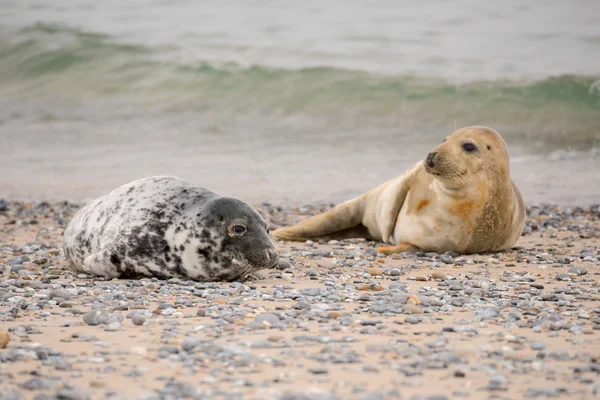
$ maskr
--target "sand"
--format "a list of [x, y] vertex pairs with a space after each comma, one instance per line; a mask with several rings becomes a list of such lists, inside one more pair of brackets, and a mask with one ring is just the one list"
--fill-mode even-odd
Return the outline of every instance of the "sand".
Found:
[[[68, 272], [60, 250], [62, 230], [76, 206], [10, 203], [8, 211], [0, 212], [0, 331], [10, 333], [10, 343], [0, 353], [0, 398], [292, 398], [327, 399], [432, 398], [507, 399], [549, 397], [584, 399], [600, 396], [600, 366], [599, 221], [597, 209], [530, 208], [527, 228], [516, 248], [503, 253], [443, 258], [439, 255], [375, 255], [371, 249], [375, 244], [361, 240], [315, 243], [278, 243], [279, 252], [293, 265], [286, 271], [262, 271], [240, 286], [222, 282], [212, 286], [141, 280], [138, 287], [127, 281], [101, 279]], [[284, 224], [315, 212], [319, 207], [284, 210], [263, 205], [261, 209], [273, 225]], [[93, 308], [107, 309], [111, 316], [122, 314], [124, 319], [114, 324], [87, 325], [82, 317]], [[79, 290], [70, 300], [37, 295], [61, 288]], [[145, 324], [136, 327], [128, 314], [137, 310], [145, 313]], [[22, 255], [29, 256], [20, 269], [9, 262]], [[103, 300], [102, 293], [122, 293], [124, 297]], [[309, 288], [321, 289], [320, 295], [313, 296]], [[377, 306], [387, 307], [388, 312], [378, 312]], [[200, 344], [190, 346], [189, 337]], [[324, 296], [335, 292], [340, 298]], [[51, 350], [45, 354], [35, 348]]]

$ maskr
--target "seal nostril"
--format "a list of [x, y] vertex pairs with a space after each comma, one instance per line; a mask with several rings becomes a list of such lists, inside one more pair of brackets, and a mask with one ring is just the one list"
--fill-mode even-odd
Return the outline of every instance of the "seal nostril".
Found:
[[439, 153], [435, 152], [430, 152], [427, 156], [426, 161], [427, 165], [432, 168], [435, 166], [434, 160], [436, 156]]

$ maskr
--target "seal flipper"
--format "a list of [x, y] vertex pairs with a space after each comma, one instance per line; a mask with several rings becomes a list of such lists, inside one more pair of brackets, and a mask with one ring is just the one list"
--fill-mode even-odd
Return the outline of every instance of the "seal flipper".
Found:
[[304, 220], [290, 227], [282, 228], [276, 230], [272, 232], [273, 237], [277, 239], [291, 241], [302, 241], [310, 239], [329, 238], [337, 238], [342, 239], [352, 237], [365, 237], [365, 233], [368, 233], [367, 229], [361, 224], [364, 212], [363, 200], [365, 195], [349, 200], [341, 204], [322, 214]]
[[115, 260], [115, 256], [114, 252], [104, 251], [100, 251], [90, 255], [84, 259], [83, 266], [83, 270], [87, 273], [95, 275], [111, 277], [112, 278], [119, 278], [122, 272], [120, 268], [120, 260]]
[[381, 246], [377, 247], [377, 252], [388, 255], [400, 253], [405, 252], [417, 252], [421, 250], [417, 247], [413, 245], [405, 243], [395, 246]]

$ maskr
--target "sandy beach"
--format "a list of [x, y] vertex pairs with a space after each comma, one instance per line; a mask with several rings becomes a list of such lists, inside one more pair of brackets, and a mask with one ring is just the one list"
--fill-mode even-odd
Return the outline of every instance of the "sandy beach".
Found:
[[[67, 272], [61, 248], [63, 228], [79, 206], [66, 203], [36, 203], [0, 202], [0, 348], [7, 338], [11, 339], [0, 353], [0, 399], [177, 399], [181, 398], [240, 399], [488, 399], [553, 398], [588, 399], [600, 395], [600, 293], [600, 207], [529, 207], [526, 229], [516, 248], [506, 252], [468, 256], [428, 253], [383, 256], [375, 251], [376, 243], [361, 240], [315, 243], [278, 243], [279, 250], [290, 266], [284, 270], [261, 271], [243, 283], [200, 283], [173, 279], [111, 280]], [[272, 226], [286, 225], [329, 206], [282, 207], [264, 203], [256, 206]]]

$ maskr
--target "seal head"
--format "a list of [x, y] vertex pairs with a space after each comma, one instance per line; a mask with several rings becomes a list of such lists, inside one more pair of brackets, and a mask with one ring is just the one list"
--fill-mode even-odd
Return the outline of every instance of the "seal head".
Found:
[[[277, 267], [279, 259], [278, 253], [269, 236], [269, 230], [267, 224], [258, 212], [247, 204], [234, 198], [220, 197], [207, 203], [201, 211], [199, 224], [202, 228], [197, 253], [210, 263], [211, 258], [218, 261], [219, 267], [212, 270], [210, 274], [221, 280], [231, 281], [240, 279], [257, 271]], [[219, 232], [218, 236], [207, 234], [207, 229], [214, 232]]]
[[504, 141], [499, 134], [490, 128], [477, 126], [461, 129], [445, 139], [443, 143], [427, 154], [424, 163], [425, 171], [440, 180], [447, 188], [454, 189], [467, 186], [477, 178], [483, 176], [487, 179], [491, 179], [500, 184], [507, 184], [510, 174], [508, 160], [508, 152]]

